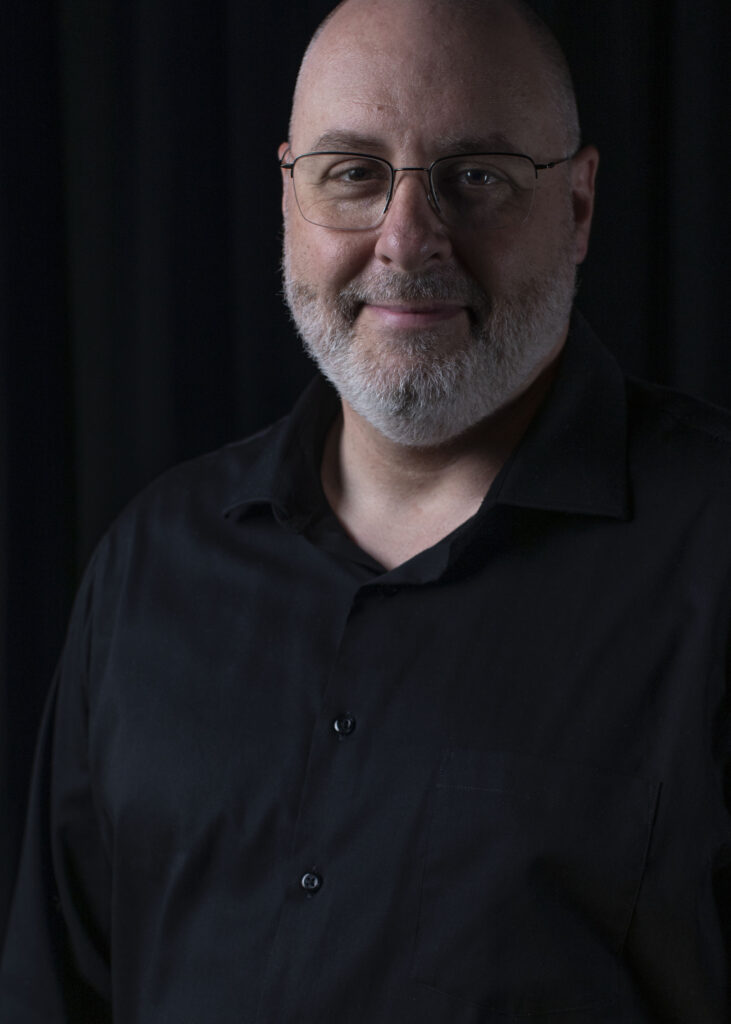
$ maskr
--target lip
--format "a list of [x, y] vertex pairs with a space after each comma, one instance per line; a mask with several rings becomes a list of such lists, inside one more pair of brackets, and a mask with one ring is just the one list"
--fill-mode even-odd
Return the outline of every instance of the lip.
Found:
[[390, 326], [401, 327], [424, 327], [452, 319], [465, 311], [465, 307], [460, 305], [436, 302], [422, 304], [418, 303], [390, 304], [386, 305], [368, 304], [363, 307], [364, 311]]

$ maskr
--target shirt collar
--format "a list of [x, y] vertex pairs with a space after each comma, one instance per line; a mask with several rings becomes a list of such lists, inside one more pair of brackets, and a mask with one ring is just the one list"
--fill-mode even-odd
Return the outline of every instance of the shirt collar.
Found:
[[557, 376], [549, 395], [498, 478], [489, 496], [499, 503], [552, 511], [622, 518], [628, 518], [630, 503], [627, 458], [627, 402], [624, 376], [612, 355], [603, 347], [581, 315], [575, 311]]
[[223, 511], [227, 517], [241, 518], [259, 506], [270, 506], [279, 522], [298, 533], [304, 530], [325, 502], [320, 481], [320, 463], [328, 428], [340, 409], [339, 397], [327, 380], [319, 374], [311, 381], [288, 415], [253, 438], [239, 443], [243, 454], [253, 445], [254, 460], [243, 470], [235, 497]]
[[[627, 404], [623, 374], [611, 354], [601, 345], [579, 313], [575, 313], [552, 390], [490, 491], [486, 502], [568, 513], [627, 518], [629, 514], [629, 492], [627, 468]], [[319, 375], [308, 386], [288, 416], [254, 438], [240, 444], [242, 451], [254, 451], [254, 458], [242, 473], [236, 494], [223, 512], [238, 519], [257, 506], [269, 505], [280, 523], [300, 533], [323, 507], [324, 498], [320, 481], [321, 455], [327, 431], [340, 406], [335, 389]]]

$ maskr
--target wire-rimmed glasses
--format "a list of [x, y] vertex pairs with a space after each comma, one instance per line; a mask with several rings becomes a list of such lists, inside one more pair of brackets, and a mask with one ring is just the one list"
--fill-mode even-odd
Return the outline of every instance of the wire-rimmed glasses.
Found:
[[528, 218], [533, 204], [539, 172], [551, 169], [572, 159], [572, 154], [546, 163], [537, 163], [528, 155], [511, 153], [472, 153], [441, 157], [426, 167], [395, 167], [383, 158], [359, 153], [328, 151], [301, 154], [288, 162], [283, 158], [279, 166], [291, 173], [296, 201], [302, 216], [310, 223], [335, 230], [356, 231], [376, 228], [384, 218], [394, 193], [395, 175], [401, 172], [425, 172], [428, 179], [428, 199], [433, 209], [445, 223], [454, 226], [485, 228], [518, 226]]

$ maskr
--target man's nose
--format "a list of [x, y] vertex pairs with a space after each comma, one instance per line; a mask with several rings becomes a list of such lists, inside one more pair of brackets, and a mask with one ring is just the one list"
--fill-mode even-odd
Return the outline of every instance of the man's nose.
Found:
[[436, 212], [430, 200], [428, 179], [425, 170], [407, 168], [397, 172], [392, 198], [384, 220], [380, 228], [375, 250], [376, 255], [382, 262], [390, 264], [393, 269], [414, 272], [445, 260], [451, 255], [451, 242], [446, 228]]

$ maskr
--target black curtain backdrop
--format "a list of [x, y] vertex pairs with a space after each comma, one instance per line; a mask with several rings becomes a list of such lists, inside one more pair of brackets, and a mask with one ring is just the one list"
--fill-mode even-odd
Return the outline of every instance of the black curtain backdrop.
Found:
[[[169, 465], [257, 429], [284, 412], [313, 372], [293, 336], [279, 296], [280, 212], [276, 147], [286, 134], [289, 100], [301, 51], [331, 2], [259, 5], [237, 0], [5, 0], [0, 6], [0, 708], [0, 935], [15, 868], [34, 736], [78, 576], [100, 534], [131, 495]], [[725, 67], [731, 37], [729, 0], [536, 0], [535, 5], [562, 39], [574, 69], [585, 137], [602, 151], [598, 206], [591, 255], [583, 273], [579, 304], [627, 370], [731, 406], [731, 354], [725, 320], [729, 231], [728, 84]]]

